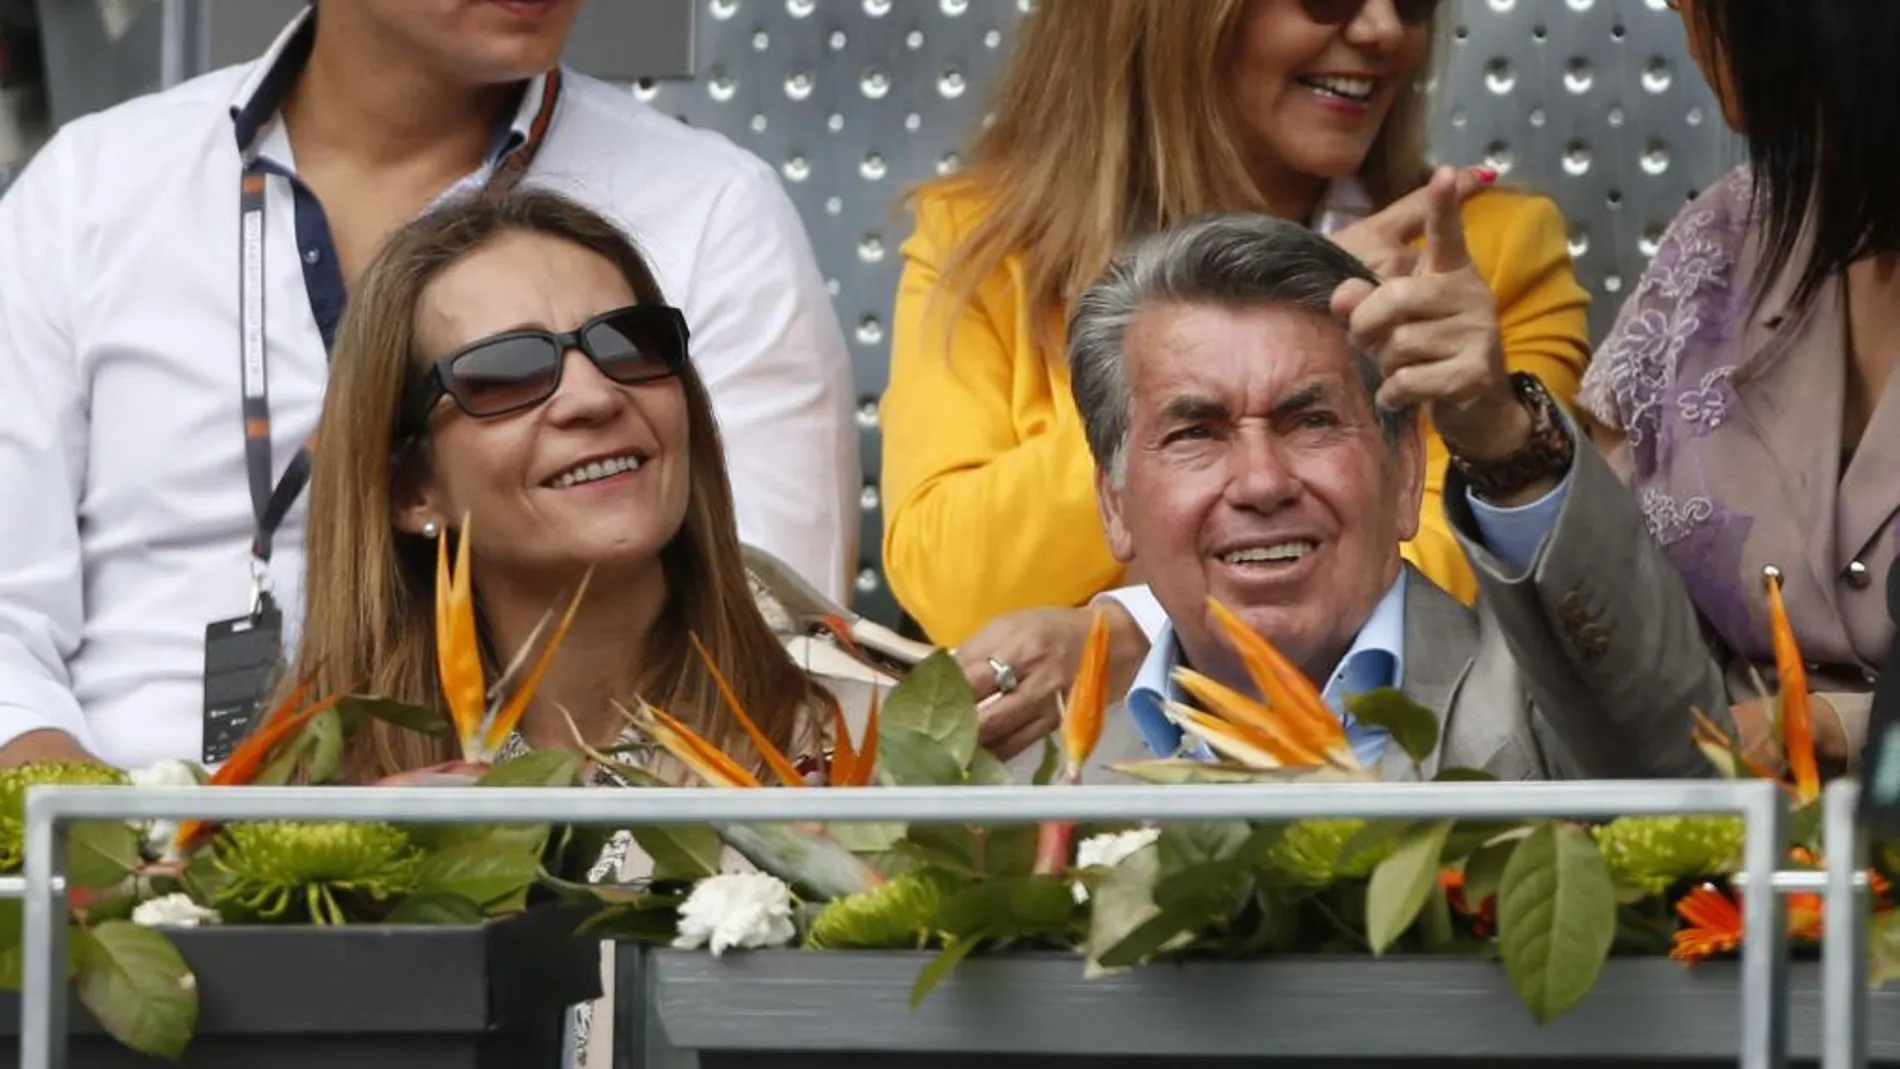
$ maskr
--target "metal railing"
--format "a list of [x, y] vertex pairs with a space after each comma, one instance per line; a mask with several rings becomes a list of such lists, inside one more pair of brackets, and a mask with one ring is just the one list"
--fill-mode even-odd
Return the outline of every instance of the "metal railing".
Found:
[[[884, 788], [770, 791], [465, 788], [193, 788], [41, 787], [28, 793], [25, 833], [24, 924], [20, 1058], [21, 1069], [64, 1069], [68, 993], [64, 982], [67, 924], [63, 887], [66, 826], [78, 820], [151, 819], [385, 821], [412, 824], [544, 823], [629, 826], [804, 821], [1021, 824], [1049, 820], [1089, 821], [1288, 820], [1316, 817], [1383, 819], [1607, 818], [1646, 815], [1739, 814], [1745, 822], [1743, 879], [1756, 886], [1774, 886], [1787, 841], [1788, 815], [1784, 792], [1767, 781], [1646, 781], [1550, 783], [1314, 784], [1187, 786]], [[1745, 896], [1740, 999], [1740, 1064], [1746, 1069], [1781, 1069], [1787, 1058], [1785, 904], [1781, 894]], [[1835, 974], [1841, 937], [1830, 937], [1829, 1020], [1853, 1021], [1853, 1003]], [[1852, 798], [1830, 796], [1829, 842], [1853, 833]], [[1830, 1029], [1829, 1068], [1852, 1065], [1855, 1048]], [[1842, 874], [1829, 870], [1828, 896], [1857, 895], [1852, 864]]]
[[1866, 868], [1867, 838], [1858, 818], [1860, 783], [1846, 779], [1828, 786], [1823, 798], [1823, 845], [1825, 870], [1822, 987], [1822, 1069], [1861, 1069], [1868, 1061], [1868, 932], [1872, 898], [1864, 873]]

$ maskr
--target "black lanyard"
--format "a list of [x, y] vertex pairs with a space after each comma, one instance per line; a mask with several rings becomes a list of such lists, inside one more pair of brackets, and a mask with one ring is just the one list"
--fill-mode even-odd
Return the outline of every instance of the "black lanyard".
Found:
[[268, 570], [273, 537], [308, 481], [310, 460], [308, 449], [299, 449], [281, 477], [273, 485], [271, 423], [268, 399], [268, 373], [264, 332], [266, 322], [264, 289], [266, 189], [267, 173], [255, 163], [247, 166], [240, 185], [240, 293], [239, 316], [242, 409], [247, 473], [255, 523], [251, 550], [253, 561], [253, 613], [268, 592]]
[[[308, 446], [299, 449], [283, 473], [273, 484], [273, 457], [265, 332], [265, 263], [268, 166], [257, 159], [249, 159], [240, 178], [240, 240], [239, 319], [242, 411], [246, 467], [255, 525], [251, 546], [253, 590], [252, 615], [258, 614], [267, 604], [270, 588], [268, 567], [274, 536], [308, 482], [312, 457]], [[560, 95], [561, 72], [556, 68], [545, 76], [538, 113], [524, 140], [496, 164], [484, 188], [489, 195], [505, 193], [520, 181], [543, 143]]]

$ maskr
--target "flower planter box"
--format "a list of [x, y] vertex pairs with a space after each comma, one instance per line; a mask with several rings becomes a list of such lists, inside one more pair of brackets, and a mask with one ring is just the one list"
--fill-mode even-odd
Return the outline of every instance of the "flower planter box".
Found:
[[[179, 1069], [518, 1069], [559, 1069], [565, 1006], [600, 995], [598, 942], [568, 938], [574, 921], [557, 911], [538, 909], [484, 926], [212, 927], [168, 931], [193, 970], [200, 994], [199, 1024]], [[153, 1069], [171, 1064], [134, 1053], [103, 1032], [81, 1005], [70, 1001], [68, 1061], [69, 1069]], [[0, 995], [0, 1068], [19, 1065], [20, 999], [11, 992]]]
[[[988, 1069], [1064, 1065], [1131, 1069], [1191, 1062], [1227, 1066], [1315, 1063], [1343, 1066], [1403, 1065], [1410, 1069], [1545, 1061], [1571, 1067], [1734, 1066], [1739, 1052], [1739, 967], [1717, 962], [1692, 969], [1662, 958], [1611, 960], [1592, 994], [1572, 1012], [1541, 1028], [1529, 1017], [1497, 963], [1451, 958], [1303, 958], [1155, 965], [1117, 976], [1085, 981], [1080, 960], [1059, 954], [967, 959], [914, 1013], [907, 1008], [911, 983], [929, 957], [910, 953], [752, 952], [725, 956], [663, 950], [635, 954], [622, 945], [619, 990], [632, 991], [643, 970], [649, 1002], [642, 1008], [623, 1000], [619, 1067], [668, 1069], [697, 1063], [700, 1069], [929, 1069], [980, 1064]], [[1802, 962], [1791, 970], [1790, 1036], [1795, 1061], [1817, 1059], [1821, 1030], [1819, 966]], [[1876, 991], [1870, 1015], [1870, 1050], [1874, 1063], [1900, 1064], [1900, 990]]]

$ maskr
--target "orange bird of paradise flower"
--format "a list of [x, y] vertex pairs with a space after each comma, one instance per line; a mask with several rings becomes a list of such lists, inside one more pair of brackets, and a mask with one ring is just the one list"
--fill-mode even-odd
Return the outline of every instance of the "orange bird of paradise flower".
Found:
[[[1109, 641], [1108, 618], [1101, 610], [1094, 610], [1078, 670], [1062, 710], [1060, 733], [1062, 752], [1061, 783], [1074, 786], [1081, 782], [1084, 767], [1101, 739], [1106, 714]], [[1039, 824], [1032, 873], [1049, 876], [1061, 872], [1071, 862], [1076, 824], [1072, 821], [1047, 821]]]
[[[266, 713], [220, 767], [208, 777], [207, 786], [244, 786], [253, 783], [264, 770], [282, 743], [294, 738], [313, 718], [335, 705], [338, 695], [307, 705], [308, 681], [298, 684], [294, 690]], [[167, 853], [172, 857], [182, 857], [205, 840], [216, 825], [212, 822], [188, 819], [180, 821]]]
[[1785, 759], [1794, 782], [1794, 792], [1797, 803], [1806, 805], [1820, 796], [1821, 788], [1812, 727], [1811, 702], [1804, 662], [1787, 616], [1778, 572], [1770, 571], [1765, 576], [1773, 649], [1779, 686], [1779, 722]]
[[1216, 599], [1208, 599], [1211, 614], [1263, 700], [1255, 700], [1186, 667], [1175, 668], [1172, 678], [1202, 706], [1199, 710], [1180, 703], [1168, 703], [1167, 713], [1177, 724], [1224, 757], [1254, 768], [1328, 767], [1351, 772], [1365, 771], [1348, 740], [1342, 719], [1325, 702], [1318, 688], [1263, 636]]
[[[544, 617], [516, 658], [492, 688], [488, 688], [476, 625], [472, 582], [470, 520], [464, 516], [453, 572], [449, 565], [446, 530], [438, 537], [435, 620], [439, 683], [465, 766], [491, 765], [530, 704], [542, 678], [573, 621], [592, 575], [583, 578], [564, 614], [532, 663], [522, 670], [523, 660], [552, 617]], [[519, 671], [519, 682], [509, 687]]]
[[[730, 788], [764, 788], [764, 781], [677, 718], [643, 701], [633, 721], [666, 752], [710, 786]], [[875, 690], [861, 748], [855, 746], [840, 706], [831, 702], [832, 750], [825, 783], [829, 786], [864, 786], [869, 782], [876, 765], [878, 706]], [[697, 634], [690, 637], [696, 653], [712, 677], [739, 726], [761, 756], [764, 765], [783, 787], [809, 787], [804, 775], [751, 717]]]

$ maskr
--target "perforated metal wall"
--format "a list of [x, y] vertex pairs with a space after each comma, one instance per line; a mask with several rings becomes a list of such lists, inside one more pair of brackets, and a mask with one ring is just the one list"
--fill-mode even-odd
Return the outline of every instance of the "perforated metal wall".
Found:
[[[893, 205], [905, 186], [956, 165], [956, 150], [979, 117], [987, 86], [1005, 54], [1015, 22], [1033, 0], [703, 0], [696, 15], [697, 79], [637, 84], [635, 93], [691, 123], [723, 131], [777, 166], [808, 227], [854, 353], [864, 465], [862, 565], [857, 590], [859, 610], [888, 621], [897, 615], [877, 566], [881, 531], [875, 401], [887, 381], [888, 318], [900, 268], [895, 251], [910, 229]], [[1686, 55], [1678, 17], [1660, 0], [1451, 0], [1433, 143], [1435, 157], [1451, 162], [1488, 162], [1506, 172], [1506, 180], [1542, 190], [1557, 199], [1569, 221], [1577, 271], [1598, 298], [1592, 319], [1600, 335], [1683, 200], [1741, 159], [1705, 86]]]

